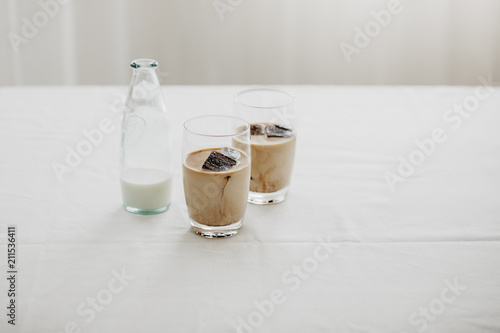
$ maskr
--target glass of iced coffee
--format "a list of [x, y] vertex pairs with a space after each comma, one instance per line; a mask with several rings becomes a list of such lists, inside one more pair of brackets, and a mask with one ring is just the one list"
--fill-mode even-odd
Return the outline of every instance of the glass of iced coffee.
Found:
[[295, 96], [287, 91], [271, 88], [254, 88], [237, 93], [234, 97], [234, 114], [250, 123], [251, 141], [251, 168], [250, 189], [248, 201], [255, 204], [269, 204], [282, 202], [286, 197], [290, 184], [294, 160], [296, 140], [297, 135], [295, 125]]
[[250, 155], [250, 128], [248, 123], [242, 119], [230, 116], [217, 116], [202, 116], [191, 119], [184, 123], [183, 148], [183, 184], [188, 214], [193, 231], [197, 234], [209, 238], [228, 237], [237, 234], [243, 222], [246, 208], [249, 189], [251, 160]]

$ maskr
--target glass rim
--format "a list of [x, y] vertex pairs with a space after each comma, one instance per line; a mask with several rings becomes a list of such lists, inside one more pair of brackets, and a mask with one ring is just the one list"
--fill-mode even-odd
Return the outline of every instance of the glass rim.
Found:
[[[197, 116], [189, 119], [185, 121], [183, 125], [184, 129], [190, 133], [201, 136], [210, 137], [232, 137], [238, 135], [240, 135], [248, 131], [250, 131], [250, 124], [245, 120], [241, 118], [233, 116], [227, 115], [200, 115], [202, 116]], [[245, 127], [244, 129], [238, 132], [233, 133], [229, 134], [208, 134], [200, 133], [191, 129], [189, 129], [187, 125], [189, 122], [201, 119], [202, 118], [220, 118], [233, 119], [241, 122]]]
[[[233, 95], [233, 101], [237, 104], [242, 106], [254, 108], [259, 109], [272, 109], [289, 106], [293, 104], [294, 103], [296, 99], [295, 95], [287, 90], [277, 88], [269, 87], [253, 87], [255, 88], [251, 88], [243, 90], [238, 92]], [[249, 92], [253, 92], [254, 91], [272, 91], [276, 92], [283, 93], [291, 97], [291, 101], [288, 103], [279, 105], [271, 106], [257, 106], [240, 102], [238, 99], [239, 96]]]

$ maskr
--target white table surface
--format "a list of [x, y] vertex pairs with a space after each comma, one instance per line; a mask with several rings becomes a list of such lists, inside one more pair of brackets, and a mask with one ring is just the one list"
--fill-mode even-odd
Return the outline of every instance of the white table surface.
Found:
[[[118, 158], [121, 116], [116, 107], [128, 87], [0, 87], [0, 269], [7, 274], [7, 225], [17, 225], [17, 326], [7, 324], [8, 282], [0, 282], [0, 332], [408, 332], [500, 332], [500, 87], [472, 112], [450, 122], [443, 118], [448, 109], [474, 95], [475, 87], [379, 87], [287, 86], [297, 96], [300, 121], [297, 152], [291, 189], [286, 202], [271, 206], [248, 206], [244, 226], [237, 236], [227, 239], [204, 239], [191, 232], [186, 216], [181, 177], [181, 138], [183, 121], [193, 116], [212, 113], [231, 114], [233, 94], [244, 87], [232, 86], [169, 86], [163, 88], [172, 123], [176, 159], [173, 204], [168, 213], [146, 217], [132, 215], [122, 210], [118, 174]], [[53, 162], [65, 163], [66, 146], [74, 148], [85, 138], [81, 130], [93, 130], [106, 117], [115, 126], [80, 164], [58, 180], [52, 166]], [[399, 155], [407, 159], [417, 147], [414, 141], [430, 138], [435, 128], [441, 128], [448, 139], [436, 145], [434, 152], [392, 191], [385, 177], [386, 172], [398, 173]], [[124, 271], [128, 278], [117, 279]]]

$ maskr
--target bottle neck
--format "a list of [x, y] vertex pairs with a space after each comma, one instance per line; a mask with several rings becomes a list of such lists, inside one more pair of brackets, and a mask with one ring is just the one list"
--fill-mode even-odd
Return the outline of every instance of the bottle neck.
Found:
[[163, 101], [160, 84], [154, 69], [148, 68], [139, 68], [134, 70], [130, 85], [126, 103], [129, 108], [134, 108], [141, 105], [146, 105], [158, 107], [162, 105]]
[[164, 102], [161, 91], [161, 87], [157, 76], [155, 70], [159, 63], [151, 59], [137, 59], [132, 62], [131, 66], [133, 69], [133, 74], [128, 92], [126, 105], [128, 112], [132, 112], [137, 106], [148, 106], [156, 108], [161, 112], [165, 112]]
[[139, 68], [133, 70], [132, 80], [131, 81], [131, 85], [141, 85], [145, 86], [154, 85], [159, 85], [159, 81], [156, 74], [155, 69], [149, 68]]

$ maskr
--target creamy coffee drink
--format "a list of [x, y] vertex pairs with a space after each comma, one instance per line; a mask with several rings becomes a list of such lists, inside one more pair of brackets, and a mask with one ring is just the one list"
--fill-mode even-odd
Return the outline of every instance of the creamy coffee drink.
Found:
[[251, 170], [250, 191], [262, 193], [272, 193], [283, 189], [289, 186], [292, 172], [295, 150], [296, 135], [293, 130], [279, 125], [267, 123], [253, 123], [251, 127]]
[[199, 150], [188, 154], [183, 163], [183, 181], [185, 197], [188, 210], [188, 214], [191, 219], [200, 224], [210, 226], [226, 226], [241, 221], [244, 217], [247, 201], [250, 176], [250, 159], [243, 151], [232, 148], [215, 148]]

